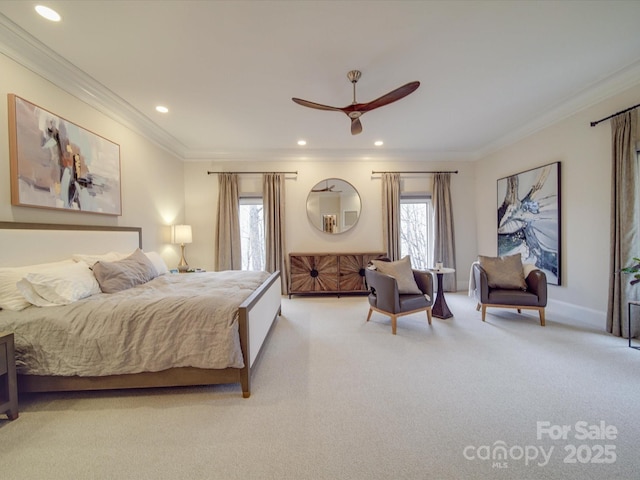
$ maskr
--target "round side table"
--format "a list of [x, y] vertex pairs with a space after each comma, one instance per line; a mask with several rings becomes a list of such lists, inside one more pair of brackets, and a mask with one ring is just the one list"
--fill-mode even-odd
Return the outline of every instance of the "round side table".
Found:
[[438, 288], [435, 301], [432, 310], [432, 315], [438, 318], [443, 319], [451, 318], [453, 316], [446, 302], [444, 291], [442, 287], [443, 283], [443, 275], [454, 273], [456, 269], [450, 268], [433, 268], [428, 270], [436, 274]]

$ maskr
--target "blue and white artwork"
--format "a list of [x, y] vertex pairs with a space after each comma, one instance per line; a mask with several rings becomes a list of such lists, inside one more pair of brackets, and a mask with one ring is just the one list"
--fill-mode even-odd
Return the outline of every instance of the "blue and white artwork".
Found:
[[497, 183], [497, 205], [498, 255], [503, 256], [521, 253], [523, 263], [534, 264], [546, 273], [548, 284], [560, 285], [560, 163], [557, 162], [500, 179]]

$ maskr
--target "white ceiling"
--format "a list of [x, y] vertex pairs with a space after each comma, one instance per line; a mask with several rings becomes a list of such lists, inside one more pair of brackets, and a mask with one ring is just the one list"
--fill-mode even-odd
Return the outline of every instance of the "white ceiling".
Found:
[[[0, 6], [0, 51], [16, 59], [115, 118], [144, 133], [183, 159], [381, 158], [473, 159], [640, 81], [640, 1], [397, 1], [45, 1], [63, 16], [59, 24], [45, 21], [34, 12], [35, 1], [1, 1]], [[363, 134], [351, 136], [349, 119], [342, 113], [309, 109], [291, 102], [291, 96], [340, 107], [352, 103], [352, 88], [345, 74], [354, 68], [363, 71], [357, 87], [358, 102], [370, 101], [410, 81], [420, 80], [420, 89], [402, 100], [363, 115]], [[154, 112], [155, 105], [165, 104], [171, 111], [164, 115]], [[382, 138], [386, 145], [376, 150], [372, 142]], [[308, 140], [306, 148], [295, 145], [299, 138]]]

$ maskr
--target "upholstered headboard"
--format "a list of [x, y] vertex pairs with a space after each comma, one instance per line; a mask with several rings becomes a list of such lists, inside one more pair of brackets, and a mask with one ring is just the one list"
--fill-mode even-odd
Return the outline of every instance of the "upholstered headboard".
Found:
[[138, 227], [123, 227], [29, 223], [7, 222], [0, 222], [0, 267], [9, 266], [9, 267], [49, 262], [66, 259], [76, 253], [99, 254], [113, 251], [122, 252], [132, 252], [137, 248], [142, 246], [142, 229]]

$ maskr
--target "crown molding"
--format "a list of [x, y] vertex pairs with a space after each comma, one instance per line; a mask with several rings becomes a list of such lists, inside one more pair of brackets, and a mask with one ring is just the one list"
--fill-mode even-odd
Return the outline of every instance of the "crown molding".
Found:
[[187, 150], [186, 146], [173, 137], [128, 103], [109, 89], [38, 40], [5, 16], [0, 13], [0, 52], [56, 86], [84, 102], [115, 121], [140, 134], [179, 159], [184, 159]]
[[364, 150], [360, 149], [321, 149], [294, 148], [290, 149], [240, 150], [218, 151], [188, 151], [183, 161], [195, 162], [204, 161], [294, 161], [298, 162], [313, 161], [333, 162], [354, 161], [370, 162], [387, 161], [418, 161], [422, 162], [443, 161], [468, 161], [477, 159], [472, 152], [431, 152], [419, 150], [389, 149]]
[[595, 105], [636, 85], [640, 84], [640, 59], [613, 74], [573, 95], [550, 110], [519, 128], [482, 147], [473, 155], [475, 159], [479, 159], [517, 142], [545, 128], [561, 121], [585, 109]]

